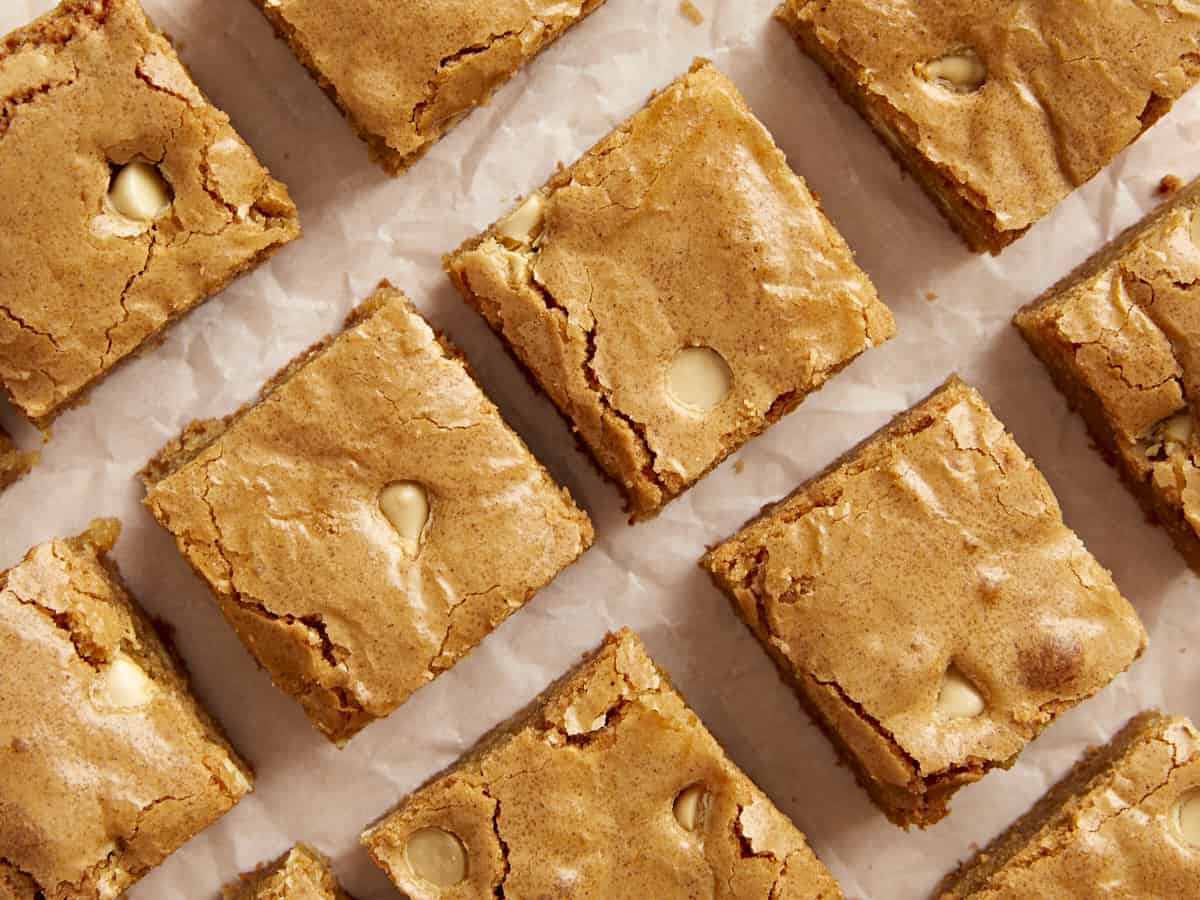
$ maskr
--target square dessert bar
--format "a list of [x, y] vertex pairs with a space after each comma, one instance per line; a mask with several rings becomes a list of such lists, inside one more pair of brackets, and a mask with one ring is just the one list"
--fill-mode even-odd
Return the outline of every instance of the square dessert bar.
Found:
[[481, 313], [573, 427], [598, 464], [625, 492], [633, 520], [649, 518], [733, 452], [792, 409], [858, 354], [894, 335], [894, 321], [845, 243], [730, 81], [702, 59], [649, 104], [499, 222], [445, 259], [446, 269], [468, 303]]
[[485, 3], [469, 0], [358, 0], [350, 5], [339, 0], [253, 0], [370, 148], [373, 157], [394, 176], [408, 168], [472, 109], [487, 102], [491, 95], [537, 54], [605, 2], [601, 0], [501, 0]]
[[997, 767], [1007, 767], [1055, 716], [1101, 689], [1139, 657], [1147, 639], [1137, 616], [1104, 569], [1063, 523], [1059, 506], [1045, 480], [975, 391], [953, 376], [941, 388], [703, 557], [706, 567], [881, 809], [898, 826], [928, 826], [945, 816], [951, 794]]
[[1092, 749], [1032, 810], [941, 884], [941, 900], [965, 900], [969, 898], [1052, 897], [1064, 900], [1089, 900], [1101, 895], [1117, 898], [1195, 898], [1200, 890], [1200, 734], [1188, 720], [1151, 711], [1135, 717], [1107, 746]]
[[107, 553], [116, 541], [120, 525], [114, 520], [96, 520], [84, 535], [35, 546], [18, 565], [0, 574], [0, 818], [0, 895], [10, 900], [110, 900], [237, 803], [251, 788], [252, 775], [190, 692], [187, 679], [125, 588]]
[[36, 460], [38, 454], [21, 452], [13, 445], [9, 435], [0, 427], [0, 491], [10, 485], [27, 473]]
[[0, 40], [0, 205], [0, 388], [23, 414], [42, 428], [120, 361], [137, 351], [169, 324], [300, 233], [295, 210], [284, 186], [271, 178], [222, 113], [205, 99], [178, 59], [169, 41], [148, 22], [136, 0], [67, 0], [53, 12]]
[[1147, 510], [1155, 514], [1193, 568], [1200, 573], [1200, 431], [1194, 427], [1200, 406], [1200, 182], [1196, 182], [1017, 314], [1015, 323], [1073, 408], [1080, 410], [1096, 443], [1116, 466]]
[[905, 168], [920, 183], [973, 250], [1000, 252], [1158, 120], [1200, 77], [1200, 19], [1193, 5], [1167, 2], [1076, 3], [1040, 0], [893, 0], [884, 15], [874, 0], [785, 0], [776, 13], [814, 59], [823, 66], [845, 99], [858, 109]]
[[412, 794], [362, 836], [369, 854], [412, 900], [461, 900], [483, 897], [592, 897], [619, 900], [713, 898], [841, 898], [842, 894], [801, 833], [734, 764], [649, 657], [637, 635], [627, 630], [608, 636], [603, 645], [508, 722], [498, 727], [455, 765]]
[[222, 900], [353, 900], [341, 888], [331, 870], [327, 859], [314, 849], [304, 844], [298, 844], [277, 860], [253, 872], [242, 875], [239, 881], [223, 888]]
[[418, 688], [451, 666], [588, 547], [594, 537], [589, 519], [545, 471], [476, 384], [458, 352], [438, 337], [400, 293], [385, 284], [350, 316], [343, 332], [311, 348], [265, 385], [260, 399], [224, 420], [194, 423], [146, 468], [147, 507], [176, 538], [180, 551], [211, 587], [221, 608], [252, 654], [282, 689], [296, 697], [319, 730], [340, 745], [372, 720], [385, 716]]

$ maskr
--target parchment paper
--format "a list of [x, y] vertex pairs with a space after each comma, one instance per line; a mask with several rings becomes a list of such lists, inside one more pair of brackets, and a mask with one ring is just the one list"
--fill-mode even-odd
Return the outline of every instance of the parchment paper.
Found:
[[[706, 21], [693, 26], [674, 0], [613, 0], [533, 63], [399, 180], [369, 164], [365, 148], [248, 0], [146, 0], [149, 13], [174, 38], [198, 81], [296, 198], [307, 235], [172, 329], [163, 345], [122, 368], [93, 393], [91, 403], [62, 417], [35, 473], [0, 497], [0, 566], [12, 565], [36, 541], [79, 532], [94, 515], [120, 516], [126, 527], [115, 556], [142, 605], [171, 624], [201, 696], [258, 772], [257, 791], [130, 891], [133, 898], [212, 898], [221, 884], [305, 839], [331, 855], [345, 887], [363, 900], [397, 896], [356, 843], [360, 830], [556, 677], [614, 626], [634, 626], [729, 753], [804, 831], [851, 898], [923, 898], [956, 861], [1023, 812], [1090, 744], [1104, 740], [1131, 715], [1150, 705], [1200, 718], [1200, 590], [1161, 530], [1148, 523], [1008, 322], [1013, 312], [1158, 201], [1153, 190], [1167, 172], [1188, 179], [1200, 172], [1200, 91], [1194, 92], [1135, 146], [997, 260], [968, 254], [923, 195], [770, 15], [776, 0], [695, 0]], [[333, 328], [382, 276], [391, 279], [463, 348], [509, 421], [595, 518], [597, 545], [456, 667], [338, 752], [256, 667], [167, 536], [141, 507], [136, 470], [192, 417], [224, 415], [249, 398], [280, 365]], [[708, 55], [735, 80], [848, 240], [898, 319], [899, 337], [866, 354], [792, 415], [710, 476], [651, 524], [626, 526], [617, 491], [597, 476], [546, 399], [529, 386], [481, 320], [461, 302], [440, 270], [439, 256], [502, 214], [516, 196], [541, 184], [558, 160], [569, 163], [697, 56]], [[996, 772], [956, 796], [951, 817], [927, 832], [902, 833], [872, 807], [696, 562], [700, 552], [938, 384], [953, 369], [978, 386], [1050, 480], [1071, 523], [1133, 601], [1151, 634], [1150, 650], [1130, 673], [1047, 729], [1010, 773]], [[0, 33], [51, 7], [50, 0], [2, 0]], [[38, 438], [7, 409], [0, 416], [27, 447]]]

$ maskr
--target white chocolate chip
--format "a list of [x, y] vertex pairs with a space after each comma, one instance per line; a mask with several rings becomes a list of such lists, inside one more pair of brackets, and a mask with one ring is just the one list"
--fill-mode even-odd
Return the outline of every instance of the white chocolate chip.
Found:
[[111, 182], [108, 198], [113, 209], [122, 216], [134, 221], [148, 223], [160, 217], [169, 209], [172, 202], [170, 187], [155, 166], [142, 161], [134, 161], [122, 167]]
[[467, 856], [462, 842], [454, 835], [438, 827], [425, 827], [411, 834], [406, 842], [405, 857], [410, 868], [418, 878], [440, 887], [450, 887], [463, 881], [467, 874]]
[[419, 550], [421, 538], [429, 519], [430, 509], [427, 491], [420, 483], [409, 481], [389, 483], [381, 493], [379, 501], [382, 512], [397, 531], [408, 554], [415, 556]]
[[708, 793], [706, 787], [702, 784], [693, 784], [681, 791], [675, 799], [673, 806], [674, 815], [679, 825], [686, 831], [693, 832], [702, 824], [707, 808]]
[[949, 53], [942, 57], [917, 66], [917, 72], [925, 80], [959, 93], [971, 93], [979, 90], [983, 85], [987, 77], [987, 67], [974, 50], [969, 47]]
[[1186, 449], [1191, 441], [1193, 430], [1193, 420], [1190, 410], [1186, 409], [1156, 424], [1151, 431], [1145, 449], [1146, 456], [1151, 459], [1160, 458]]
[[956, 668], [952, 666], [947, 671], [938, 696], [936, 708], [938, 715], [943, 718], [975, 718], [982, 714], [985, 708], [984, 698], [970, 681]]
[[1182, 796], [1173, 809], [1175, 824], [1184, 843], [1200, 849], [1200, 790], [1194, 790]]
[[122, 654], [115, 657], [111, 663], [101, 672], [92, 686], [91, 695], [94, 702], [101, 707], [111, 709], [130, 709], [145, 705], [154, 698], [156, 691], [154, 683], [140, 667], [128, 657]]
[[541, 193], [533, 193], [519, 207], [499, 222], [496, 229], [499, 235], [523, 246], [530, 246], [542, 230], [545, 201]]
[[1191, 215], [1190, 236], [1193, 243], [1200, 248], [1200, 212], [1193, 210]]
[[1163, 431], [1164, 440], [1182, 445], [1187, 445], [1191, 438], [1193, 430], [1193, 423], [1190, 411], [1186, 411], [1175, 415], [1166, 421]]
[[719, 405], [730, 393], [733, 377], [731, 370], [720, 354], [708, 347], [685, 347], [678, 352], [670, 364], [666, 377], [666, 389], [671, 400], [688, 411], [694, 413], [705, 413]]

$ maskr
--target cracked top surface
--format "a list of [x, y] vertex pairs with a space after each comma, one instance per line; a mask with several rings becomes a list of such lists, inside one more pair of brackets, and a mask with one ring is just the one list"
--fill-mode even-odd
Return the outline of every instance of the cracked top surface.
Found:
[[[1200, 182], [1196, 182], [1122, 242], [1118, 243], [1017, 316], [1017, 324], [1038, 347], [1051, 353], [1080, 386], [1097, 397], [1122, 460], [1138, 481], [1146, 480], [1171, 507], [1181, 510], [1193, 529], [1200, 532], [1200, 428], [1195, 427], [1200, 406]], [[1163, 440], [1163, 422], [1181, 416], [1177, 440]]]
[[[480, 310], [573, 424], [602, 468], [626, 491], [634, 519], [648, 517], [864, 350], [893, 336], [895, 323], [847, 246], [730, 81], [703, 60], [520, 207], [541, 212], [530, 230], [514, 239], [515, 223], [532, 217], [515, 213], [446, 259], [447, 269], [468, 301]], [[666, 389], [667, 372], [681, 348], [703, 346], [719, 353], [731, 372], [731, 389], [721, 402], [702, 415], [673, 403]]]
[[[876, 779], [901, 785], [965, 767], [1003, 763], [1020, 751], [1058, 712], [1095, 693], [1129, 665], [1144, 647], [1145, 634], [1136, 614], [1109, 576], [1065, 525], [1050, 487], [975, 391], [954, 377], [927, 399], [705, 557], [704, 563], [734, 598], [742, 617], [808, 691], [831, 685], [848, 707], [847, 720], [865, 720], [879, 740], [856, 745], [863, 765]], [[952, 664], [983, 698], [983, 713], [973, 718], [945, 718], [936, 711], [943, 679]]]
[[[148, 23], [135, 0], [68, 0], [52, 13], [0, 42], [0, 211], [0, 386], [26, 416], [43, 425], [87, 386], [170, 321], [216, 291], [270, 250], [299, 235], [296, 211], [283, 185], [272, 179], [233, 130], [226, 116], [207, 102], [179, 62], [169, 42]], [[174, 202], [167, 214], [153, 223], [140, 224], [116, 215], [106, 201], [112, 169], [137, 158], [157, 163], [173, 190]]]
[[[116, 520], [100, 520], [78, 538], [51, 541], [33, 548], [21, 563], [0, 575], [0, 659], [4, 659], [4, 686], [0, 694], [0, 893], [18, 900], [84, 900], [113, 897], [235, 804], [251, 788], [249, 773], [190, 694], [187, 683], [105, 559], [120, 530]], [[136, 666], [149, 681], [132, 694], [113, 691], [113, 672]]]
[[[638, 636], [626, 630], [607, 638], [601, 648], [544, 693], [527, 710], [499, 728], [456, 765], [415, 792], [362, 836], [370, 855], [413, 900], [455, 900], [487, 896], [643, 898], [841, 898], [837, 885], [795, 828], [733, 763], [649, 658]], [[405, 846], [410, 834], [429, 827], [445, 830], [459, 838], [467, 853], [466, 879], [441, 889], [416, 875], [406, 859]], [[697, 783], [707, 792], [691, 831], [682, 827], [673, 810], [677, 795]]]
[[[385, 285], [347, 321], [347, 330], [301, 357], [265, 388], [263, 398], [223, 423], [197, 423], [148, 470], [147, 506], [174, 535], [184, 555], [213, 588], [223, 611], [276, 683], [299, 699], [316, 725], [331, 739], [343, 742], [372, 719], [386, 715], [425, 682], [449, 667], [590, 545], [593, 534], [590, 522], [511, 431], [453, 351], [443, 344], [400, 293]], [[415, 557], [381, 509], [381, 491], [390, 484], [411, 481], [424, 486], [430, 510]]]
[[[1068, 900], [1092, 900], [1102, 884], [1105, 897], [1191, 897], [1200, 881], [1200, 848], [1183, 842], [1174, 819], [1179, 799], [1200, 788], [1200, 732], [1184, 717], [1170, 717], [1151, 712], [1135, 718], [1110, 746], [1091, 751], [1099, 758], [1086, 760], [1039, 805], [1051, 805], [1051, 810], [1034, 809], [1029, 818], [1045, 820], [1029, 828], [1023, 819], [1014, 826], [1015, 835], [1002, 835], [999, 841], [1019, 841], [1019, 847], [1005, 847], [1007, 859], [991, 873], [972, 873], [968, 866], [964, 881], [942, 896], [947, 900], [958, 897], [998, 900], [1029, 900], [1051, 896]], [[1087, 772], [1099, 764], [1100, 772]]]
[[537, 53], [604, 0], [442, 0], [359, 0], [351, 5], [339, 0], [254, 0], [376, 150], [389, 170], [400, 171], [471, 109], [479, 105]]
[[223, 900], [352, 900], [341, 889], [330, 869], [328, 860], [310, 846], [299, 844], [292, 848], [279, 860], [243, 877], [239, 882], [225, 887], [222, 893]]
[[[805, 0], [786, 0], [782, 16], [791, 25], [811, 33], [873, 104], [881, 104], [886, 118], [904, 143], [914, 146], [957, 185], [967, 202], [993, 214], [1000, 230], [1021, 230], [1035, 222], [1077, 186], [1091, 178], [1200, 78], [1200, 6], [1190, 0]], [[922, 75], [922, 66], [964, 49], [973, 50], [986, 68], [986, 79], [977, 91], [956, 91]]]

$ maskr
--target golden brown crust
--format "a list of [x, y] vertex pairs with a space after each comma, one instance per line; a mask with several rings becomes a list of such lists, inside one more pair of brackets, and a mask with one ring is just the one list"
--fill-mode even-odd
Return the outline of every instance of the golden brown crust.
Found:
[[491, 95], [538, 53], [601, 6], [604, 0], [499, 0], [482, 5], [471, 0], [442, 0], [435, 4], [413, 0], [360, 0], [352, 6], [333, 0], [252, 0], [368, 146], [373, 159], [392, 175], [401, 174], [472, 109], [487, 102]]
[[[498, 727], [452, 767], [416, 791], [362, 836], [370, 855], [413, 900], [455, 900], [488, 896], [591, 896], [611, 898], [768, 897], [834, 900], [843, 895], [798, 831], [729, 759], [649, 657], [636, 635], [626, 630], [614, 635], [512, 719]], [[439, 828], [457, 837], [467, 856], [464, 880], [439, 890], [417, 875], [405, 851], [411, 834], [426, 828]], [[695, 784], [704, 788], [693, 831], [685, 828], [673, 812], [677, 795]]]
[[0, 491], [14, 483], [31, 469], [38, 459], [38, 454], [34, 452], [21, 452], [13, 444], [8, 434], [0, 427]]
[[[43, 428], [118, 363], [149, 346], [168, 325], [299, 234], [296, 211], [283, 185], [271, 178], [221, 113], [208, 102], [178, 59], [169, 41], [148, 22], [136, 0], [69, 0], [47, 16], [7, 36], [0, 45], [0, 190], [8, 200], [0, 211], [0, 388], [23, 414]], [[151, 223], [140, 223], [117, 214], [106, 198], [114, 171], [134, 159], [156, 163], [174, 195], [168, 211]]]
[[[1103, 569], [1064, 524], [1048, 485], [974, 390], [955, 378], [705, 555], [702, 564], [724, 591], [881, 808], [896, 824], [925, 826], [942, 818], [952, 792], [996, 767], [1005, 767], [1058, 713], [1096, 692], [1140, 655], [1146, 638], [1137, 616]], [[950, 671], [970, 684], [980, 703], [974, 714], [947, 716], [939, 704]]]
[[1075, 188], [1087, 181], [1171, 108], [1172, 103], [1200, 79], [1200, 14], [1191, 6], [1167, 3], [1091, 3], [1085, 14], [1067, 0], [978, 3], [974, 0], [899, 0], [884, 17], [870, 0], [784, 0], [776, 15], [829, 74], [843, 96], [863, 114], [899, 161], [913, 174], [973, 250], [999, 253]]
[[1098, 445], [1148, 511], [1158, 519], [1192, 567], [1200, 572], [1200, 471], [1197, 467], [1196, 419], [1200, 393], [1200, 320], [1195, 313], [1200, 287], [1200, 181], [1132, 227], [1015, 316], [1015, 323], [1072, 407], [1079, 410]]
[[276, 860], [240, 877], [238, 882], [225, 886], [222, 891], [222, 900], [353, 900], [340, 886], [331, 870], [329, 860], [310, 845], [297, 844]]
[[[568, 421], [601, 469], [625, 492], [632, 521], [650, 518], [749, 439], [766, 429], [863, 351], [892, 337], [895, 323], [842, 239], [731, 82], [706, 61], [697, 59], [690, 71], [503, 219], [444, 259], [445, 268], [465, 300], [481, 313]], [[682, 406], [670, 396], [667, 379], [678, 353], [696, 346], [717, 354], [729, 370], [730, 387], [719, 402], [702, 413]], [[532, 232], [514, 237], [519, 222]]]
[[[148, 620], [124, 589], [107, 554], [120, 531], [116, 520], [98, 520], [80, 537], [35, 546], [21, 563], [0, 575], [0, 646], [9, 676], [0, 704], [0, 882], [22, 900], [97, 900], [114, 897], [235, 804], [251, 787], [251, 773], [189, 690], [186, 678]], [[60, 773], [70, 770], [76, 780], [65, 782]]]
[[1152, 709], [1133, 718], [1106, 746], [1091, 748], [1066, 776], [1013, 825], [942, 881], [934, 895], [942, 900], [1001, 900], [1036, 896], [1080, 900], [1093, 897], [1096, 885], [1103, 884], [1107, 893], [1115, 897], [1187, 897], [1200, 880], [1200, 852], [1180, 839], [1174, 814], [1176, 801], [1200, 787], [1200, 734], [1185, 718], [1165, 716]]
[[[223, 611], [257, 659], [281, 688], [295, 696], [321, 731], [340, 744], [451, 666], [592, 544], [591, 522], [510, 430], [474, 381], [463, 361], [423, 320], [404, 296], [385, 283], [348, 318], [345, 331], [311, 346], [265, 385], [261, 397], [222, 421], [195, 423], [153, 460], [143, 473], [148, 489], [146, 505], [175, 537], [182, 553], [212, 588]], [[418, 544], [409, 547], [386, 515], [381, 501], [385, 488], [401, 481], [420, 484], [429, 504]]]

